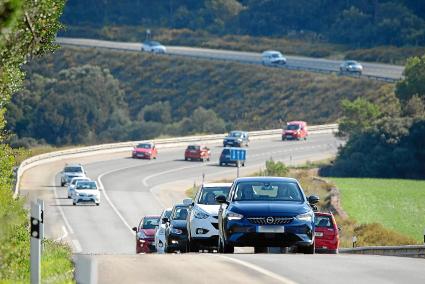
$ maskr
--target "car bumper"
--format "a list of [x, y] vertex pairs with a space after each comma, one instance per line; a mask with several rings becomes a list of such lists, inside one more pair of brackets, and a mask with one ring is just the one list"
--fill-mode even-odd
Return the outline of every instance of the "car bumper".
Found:
[[167, 243], [168, 249], [174, 249], [178, 250], [186, 247], [187, 245], [188, 239], [187, 235], [184, 235], [170, 234], [168, 237]]
[[[227, 243], [236, 246], [295, 246], [293, 245], [302, 246], [309, 246], [314, 243], [313, 224], [308, 222], [294, 221], [293, 224], [279, 225], [260, 225], [252, 224], [245, 220], [246, 221], [231, 221], [226, 224], [226, 234], [225, 238]], [[264, 230], [271, 230], [268, 232], [264, 232]], [[280, 232], [270, 232], [274, 230]]]
[[136, 240], [137, 252], [140, 253], [148, 253], [155, 252], [156, 250], [154, 243], [154, 239], [138, 239]]
[[190, 223], [190, 231], [191, 241], [194, 240], [198, 243], [202, 245], [203, 244], [207, 246], [216, 246], [218, 241], [218, 220], [215, 218], [210, 216], [209, 218], [205, 219], [191, 218]]
[[229, 146], [236, 147], [240, 147], [243, 143], [244, 142], [234, 141], [224, 141], [223, 144], [224, 147]]
[[339, 241], [337, 240], [329, 240], [323, 239], [319, 237], [316, 237], [315, 240], [315, 245], [316, 251], [321, 252], [335, 251], [338, 250], [339, 245]]
[[133, 152], [132, 156], [133, 158], [144, 159], [150, 159], [151, 157], [151, 155], [143, 153], [141, 154], [142, 153], [138, 153], [134, 154]]
[[73, 202], [76, 203], [100, 203], [100, 198], [96, 197], [80, 196], [76, 196], [74, 193], [73, 198]]

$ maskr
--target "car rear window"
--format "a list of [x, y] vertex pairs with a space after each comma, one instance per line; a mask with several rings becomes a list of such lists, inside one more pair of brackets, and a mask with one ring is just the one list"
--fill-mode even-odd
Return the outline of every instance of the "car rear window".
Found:
[[298, 130], [300, 127], [300, 125], [296, 124], [289, 124], [291, 125], [287, 125], [287, 130]]
[[200, 146], [195, 145], [191, 145], [186, 148], [189, 150], [199, 150], [200, 148]]
[[315, 226], [318, 227], [329, 228], [333, 227], [333, 225], [332, 220], [330, 216], [324, 216], [316, 215], [315, 218]]
[[227, 155], [230, 154], [230, 150], [228, 149], [223, 149], [222, 152], [223, 155]]
[[64, 172], [66, 172], [77, 173], [82, 172], [82, 168], [80, 167], [65, 167]]
[[143, 219], [143, 223], [141, 228], [146, 229], [155, 229], [159, 224], [159, 218], [155, 217], [156, 218], [152, 218], [148, 217], [150, 218], [145, 218]]
[[143, 143], [142, 144], [138, 144], [137, 147], [137, 148], [150, 149], [151, 148], [151, 144]]

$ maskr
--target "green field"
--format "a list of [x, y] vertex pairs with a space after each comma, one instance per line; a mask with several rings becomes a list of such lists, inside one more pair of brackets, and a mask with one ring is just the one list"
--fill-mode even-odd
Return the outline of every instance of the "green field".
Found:
[[360, 223], [379, 223], [386, 227], [401, 233], [421, 242], [423, 241], [423, 235], [425, 227], [425, 181], [393, 179], [346, 178], [333, 178], [331, 179], [341, 191], [341, 200], [343, 209], [353, 218]]

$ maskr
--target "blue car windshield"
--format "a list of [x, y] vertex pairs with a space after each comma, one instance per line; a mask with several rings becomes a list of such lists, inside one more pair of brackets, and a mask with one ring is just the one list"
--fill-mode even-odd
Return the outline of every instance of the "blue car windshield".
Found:
[[250, 182], [241, 182], [237, 185], [233, 199], [236, 201], [279, 201], [300, 202], [304, 201], [303, 195], [297, 183], [288, 181], [252, 181]]

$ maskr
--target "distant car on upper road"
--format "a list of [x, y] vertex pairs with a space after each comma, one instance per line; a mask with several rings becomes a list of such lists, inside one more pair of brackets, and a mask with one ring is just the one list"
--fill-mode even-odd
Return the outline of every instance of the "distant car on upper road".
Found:
[[75, 186], [78, 181], [90, 181], [90, 178], [84, 177], [77, 177], [73, 178], [69, 184], [68, 183], [67, 192], [68, 198], [72, 198], [73, 195], [75, 191]]
[[172, 208], [166, 208], [168, 209], [164, 209], [160, 217], [159, 224], [159, 225], [155, 232], [155, 246], [158, 253], [164, 253], [165, 239], [166, 222], [164, 222], [164, 218], [170, 218], [172, 212]]
[[238, 147], [249, 146], [249, 136], [248, 132], [235, 130], [237, 131], [232, 131], [224, 138], [223, 143], [223, 147], [229, 146], [234, 147]]
[[234, 247], [248, 246], [253, 247], [256, 253], [266, 252], [267, 247], [279, 247], [286, 251], [288, 247], [295, 247], [297, 251], [309, 254], [314, 254], [314, 213], [311, 205], [317, 203], [319, 198], [315, 196], [306, 197], [298, 181], [292, 178], [274, 177], [248, 177], [235, 179], [227, 197], [223, 195], [215, 198], [221, 205], [218, 216], [219, 230], [219, 252], [228, 253], [234, 253]]
[[71, 180], [76, 177], [84, 177], [86, 176], [86, 172], [84, 168], [81, 164], [67, 164], [64, 169], [61, 173], [61, 186], [63, 186], [70, 183]]
[[261, 55], [262, 60], [262, 64], [266, 66], [270, 66], [285, 65], [287, 61], [287, 59], [283, 56], [281, 52], [272, 50], [268, 50], [270, 51], [264, 51]]
[[363, 67], [359, 62], [352, 60], [346, 60], [348, 61], [344, 61], [340, 66], [340, 72], [343, 73], [347, 72], [348, 73], [355, 73], [361, 75], [363, 71]]
[[219, 160], [219, 165], [222, 166], [226, 166], [230, 164], [233, 165], [238, 166], [238, 162], [240, 166], [245, 166], [246, 160], [236, 161], [231, 159], [231, 155], [230, 150], [232, 149], [225, 147], [227, 148], [222, 149], [222, 151]]
[[165, 245], [164, 249], [166, 253], [171, 253], [177, 251], [184, 253], [188, 251], [187, 234], [187, 220], [189, 209], [189, 205], [181, 204], [176, 204], [173, 208], [170, 218], [165, 218], [163, 219], [167, 224], [165, 232]]
[[142, 51], [154, 53], [159, 53], [163, 54], [167, 52], [167, 50], [165, 46], [156, 41], [155, 41], [147, 40], [149, 41], [145, 41], [142, 46]]
[[339, 247], [339, 230], [333, 215], [332, 213], [315, 212], [315, 246], [316, 252], [330, 253], [334, 254], [338, 253]]
[[282, 140], [299, 140], [303, 139], [306, 140], [308, 136], [308, 132], [307, 123], [304, 121], [290, 121], [283, 130], [282, 133]]
[[156, 147], [154, 143], [148, 142], [146, 143], [141, 143], [134, 147], [134, 149], [132, 151], [132, 158], [151, 159], [156, 159], [158, 154], [157, 148]]
[[192, 144], [193, 145], [188, 145], [185, 151], [184, 158], [186, 161], [189, 160], [210, 161], [210, 149], [204, 145]]
[[138, 227], [131, 228], [136, 232], [136, 253], [146, 253], [155, 252], [156, 250], [154, 242], [155, 231], [159, 225], [160, 216], [144, 216], [139, 223]]
[[74, 193], [72, 197], [73, 199], [73, 205], [77, 205], [79, 203], [95, 203], [97, 207], [98, 206], [100, 205], [100, 189], [97, 184], [96, 181], [78, 181], [75, 186]]
[[197, 193], [189, 215], [188, 232], [189, 250], [192, 252], [197, 252], [201, 249], [207, 249], [211, 251], [217, 247], [218, 239], [218, 211], [220, 206], [215, 197], [222, 195], [228, 196], [232, 183], [204, 183]]

